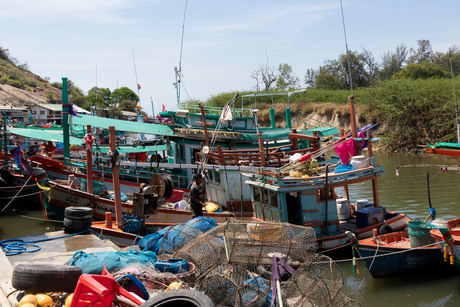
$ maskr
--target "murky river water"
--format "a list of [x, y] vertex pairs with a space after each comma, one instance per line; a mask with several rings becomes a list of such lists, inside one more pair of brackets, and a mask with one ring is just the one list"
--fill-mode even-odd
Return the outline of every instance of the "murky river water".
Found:
[[[384, 206], [389, 210], [402, 212], [413, 218], [424, 218], [428, 215], [427, 174], [429, 172], [431, 201], [432, 205], [437, 211], [437, 218], [448, 219], [460, 216], [460, 172], [450, 171], [446, 173], [435, 167], [417, 168], [399, 168], [399, 176], [396, 176], [396, 168], [403, 165], [424, 164], [451, 165], [457, 165], [457, 159], [430, 155], [398, 154], [394, 153], [388, 154], [376, 153], [377, 162], [383, 165], [388, 173], [378, 178], [380, 206]], [[353, 275], [351, 262], [344, 262], [339, 264], [342, 271], [345, 283], [343, 290], [346, 294], [357, 299], [365, 306], [460, 306], [460, 274], [447, 277], [421, 272], [415, 276], [374, 279], [368, 272], [364, 263], [359, 263], [359, 275]], [[35, 219], [27, 219], [22, 217], [5, 215], [0, 217], [0, 239], [12, 238], [49, 231], [57, 229], [54, 224]], [[350, 191], [352, 200], [361, 199], [372, 199], [372, 191], [369, 183], [362, 183], [353, 187]], [[23, 212], [23, 214], [37, 218], [43, 217], [41, 210], [32, 212]]]

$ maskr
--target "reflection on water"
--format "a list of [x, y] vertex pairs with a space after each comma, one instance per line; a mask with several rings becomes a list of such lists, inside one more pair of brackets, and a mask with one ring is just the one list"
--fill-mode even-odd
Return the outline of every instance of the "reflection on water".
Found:
[[[412, 218], [425, 218], [428, 213], [429, 204], [427, 193], [427, 172], [430, 177], [430, 190], [432, 206], [437, 210], [438, 218], [449, 219], [460, 215], [460, 173], [452, 171], [445, 173], [436, 167], [422, 168], [399, 168], [399, 176], [396, 176], [396, 167], [405, 165], [422, 164], [428, 164], [457, 165], [457, 159], [430, 155], [420, 155], [393, 153], [388, 154], [376, 153], [377, 162], [385, 167], [386, 174], [378, 177], [378, 190], [380, 205], [385, 206], [387, 210], [403, 212]], [[447, 277], [421, 273], [416, 276], [410, 276], [378, 279], [372, 278], [363, 262], [359, 262], [359, 275], [353, 275], [351, 262], [339, 262], [345, 281], [344, 293], [357, 299], [365, 306], [460, 306], [460, 275]], [[56, 224], [35, 220], [9, 216], [0, 216], [0, 239], [13, 238], [56, 230]], [[372, 200], [372, 188], [370, 182], [354, 184], [350, 189], [351, 202], [361, 199]], [[37, 218], [42, 217], [41, 211], [22, 213]]]

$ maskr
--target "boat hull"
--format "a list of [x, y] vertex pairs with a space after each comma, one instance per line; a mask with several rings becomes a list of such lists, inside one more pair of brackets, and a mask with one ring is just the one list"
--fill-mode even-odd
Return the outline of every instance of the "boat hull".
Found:
[[[54, 181], [50, 181], [50, 202], [55, 214], [58, 219], [63, 219], [63, 214], [66, 207], [73, 206], [91, 207], [93, 210], [93, 215], [95, 219], [104, 220], [106, 212], [111, 212], [114, 221], [116, 217], [115, 212], [115, 201], [107, 199], [91, 194], [85, 192]], [[189, 221], [192, 217], [191, 211], [186, 211], [164, 208], [159, 208], [153, 213], [145, 215], [145, 223], [149, 223], [161, 225], [172, 225]], [[204, 216], [212, 218], [218, 223], [224, 223], [227, 219], [236, 216], [229, 212], [224, 212], [220, 213], [214, 212], [209, 212]], [[135, 216], [132, 203], [128, 202], [122, 202], [122, 216]]]

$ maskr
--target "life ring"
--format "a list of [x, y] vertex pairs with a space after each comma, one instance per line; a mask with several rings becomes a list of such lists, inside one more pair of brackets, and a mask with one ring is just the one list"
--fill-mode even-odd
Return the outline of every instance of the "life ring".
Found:
[[380, 236], [381, 235], [390, 233], [394, 230], [389, 225], [385, 224], [380, 227], [378, 232]]
[[309, 172], [312, 173], [317, 173], [319, 168], [319, 167], [318, 163], [316, 159], [312, 159], [310, 162], [309, 167]]

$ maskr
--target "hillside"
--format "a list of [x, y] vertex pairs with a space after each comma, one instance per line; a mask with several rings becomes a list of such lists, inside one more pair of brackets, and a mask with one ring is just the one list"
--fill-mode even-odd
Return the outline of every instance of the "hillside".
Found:
[[26, 106], [36, 103], [54, 103], [61, 100], [61, 91], [60, 89], [43, 78], [30, 72], [25, 64], [21, 65], [18, 65], [16, 60], [10, 56], [7, 50], [0, 47], [0, 105], [3, 106], [17, 106], [15, 107]]

